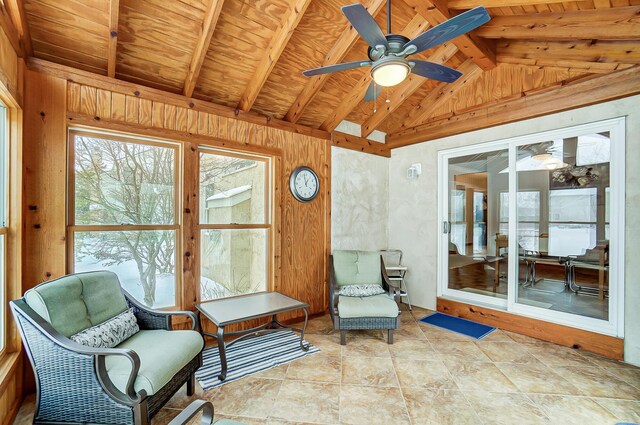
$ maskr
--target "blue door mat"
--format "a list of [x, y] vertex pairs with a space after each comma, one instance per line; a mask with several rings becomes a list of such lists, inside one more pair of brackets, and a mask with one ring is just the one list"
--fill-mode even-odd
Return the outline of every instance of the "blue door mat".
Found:
[[484, 338], [496, 329], [496, 328], [465, 319], [441, 313], [435, 313], [419, 319], [421, 322], [454, 332], [479, 340]]

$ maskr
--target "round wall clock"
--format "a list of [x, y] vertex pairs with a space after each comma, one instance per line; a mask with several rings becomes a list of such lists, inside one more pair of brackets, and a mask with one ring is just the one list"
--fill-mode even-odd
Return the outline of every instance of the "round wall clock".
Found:
[[300, 202], [309, 202], [317, 196], [319, 192], [319, 180], [317, 174], [310, 168], [306, 166], [300, 166], [293, 171], [290, 177], [290, 189], [293, 196]]

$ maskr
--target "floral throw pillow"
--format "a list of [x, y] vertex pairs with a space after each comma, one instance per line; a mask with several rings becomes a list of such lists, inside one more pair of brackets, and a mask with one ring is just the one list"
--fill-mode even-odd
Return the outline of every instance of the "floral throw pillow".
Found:
[[343, 296], [352, 297], [364, 297], [377, 295], [387, 293], [381, 286], [377, 284], [361, 285], [353, 285], [346, 285], [342, 287], [339, 292], [339, 295]]
[[135, 316], [132, 308], [102, 323], [84, 330], [71, 336], [70, 339], [77, 343], [96, 348], [113, 348], [139, 331], [139, 327]]

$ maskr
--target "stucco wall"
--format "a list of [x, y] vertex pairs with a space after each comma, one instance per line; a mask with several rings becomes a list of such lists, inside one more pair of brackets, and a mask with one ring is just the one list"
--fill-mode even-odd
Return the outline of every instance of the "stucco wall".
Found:
[[332, 146], [332, 204], [331, 213], [332, 249], [352, 249], [375, 250], [387, 248], [388, 242], [387, 228], [388, 224], [388, 158], [358, 152]]

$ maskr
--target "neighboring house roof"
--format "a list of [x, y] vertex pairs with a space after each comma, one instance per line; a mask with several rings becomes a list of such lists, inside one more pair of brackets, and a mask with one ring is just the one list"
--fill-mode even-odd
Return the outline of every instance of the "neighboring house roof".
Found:
[[207, 198], [206, 201], [208, 208], [216, 208], [233, 206], [250, 198], [252, 193], [250, 193], [252, 186], [250, 185], [244, 185], [217, 193]]

